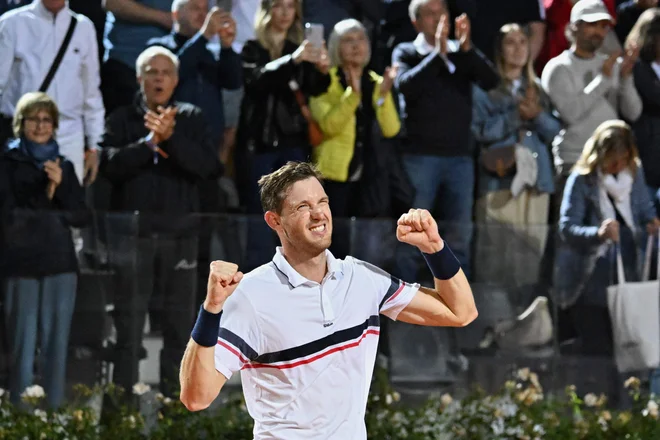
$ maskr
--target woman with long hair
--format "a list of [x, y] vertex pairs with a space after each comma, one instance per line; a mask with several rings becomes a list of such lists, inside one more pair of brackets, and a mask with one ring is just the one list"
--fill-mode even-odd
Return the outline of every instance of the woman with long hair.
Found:
[[84, 193], [76, 175], [72, 163], [62, 156], [54, 136], [58, 127], [59, 113], [55, 102], [43, 92], [25, 94], [18, 102], [13, 121], [14, 140], [8, 144], [9, 149], [0, 155], [0, 277], [4, 284], [4, 309], [11, 355], [10, 374], [10, 399], [15, 404], [21, 404], [21, 393], [32, 384], [35, 355], [39, 339], [46, 401], [52, 409], [61, 405], [65, 396], [65, 378], [70, 325], [75, 304], [78, 264], [70, 228], [83, 226], [88, 219]]
[[[309, 125], [310, 116], [306, 101], [309, 97], [323, 94], [330, 84], [329, 61], [325, 44], [317, 47], [309, 41], [303, 40], [304, 34], [301, 18], [301, 0], [262, 0], [255, 23], [256, 39], [247, 41], [241, 53], [243, 63], [244, 95], [241, 107], [241, 114], [237, 132], [236, 153], [237, 176], [242, 202], [246, 207], [248, 214], [263, 214], [259, 196], [258, 179], [288, 162], [306, 160], [310, 154]], [[272, 256], [272, 235], [260, 218], [257, 224], [250, 227], [247, 268], [254, 268], [270, 260]]]
[[612, 326], [607, 305], [607, 286], [617, 283], [615, 259], [615, 245], [619, 247], [623, 258], [626, 280], [639, 280], [638, 241], [647, 234], [656, 235], [660, 224], [650, 200], [631, 127], [623, 120], [613, 120], [601, 123], [586, 144], [581, 156], [567, 180], [560, 211], [559, 231], [561, 240], [556, 259], [554, 287], [557, 305], [563, 310], [577, 336], [581, 353], [588, 356], [613, 356]]
[[[501, 229], [505, 225], [513, 227], [524, 242], [524, 247], [535, 253], [535, 258], [524, 255], [516, 248], [507, 255], [523, 256], [525, 260], [519, 262], [511, 258], [495, 260], [488, 252], [478, 252], [486, 261], [475, 265], [478, 269], [476, 275], [479, 279], [527, 284], [537, 282], [539, 265], [522, 264], [526, 261], [537, 261], [545, 246], [550, 198], [555, 189], [549, 145], [561, 128], [560, 122], [552, 115], [550, 101], [542, 89], [533, 69], [529, 37], [518, 24], [508, 24], [501, 27], [495, 47], [495, 62], [502, 81], [499, 87], [487, 92], [475, 86], [473, 94], [474, 101], [472, 130], [481, 154], [476, 214], [477, 222], [484, 225], [477, 239], [479, 249], [495, 249], [500, 252], [517, 242], [508, 234], [502, 233]], [[492, 263], [501, 260], [506, 267]]]

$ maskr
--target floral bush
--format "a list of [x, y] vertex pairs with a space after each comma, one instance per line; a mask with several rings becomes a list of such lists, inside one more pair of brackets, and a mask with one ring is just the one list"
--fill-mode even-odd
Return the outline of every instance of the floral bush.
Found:
[[[366, 422], [370, 439], [448, 440], [461, 439], [507, 440], [511, 439], [530, 440], [612, 439], [645, 440], [660, 438], [659, 401], [641, 393], [639, 379], [631, 378], [625, 384], [632, 396], [633, 406], [630, 410], [618, 412], [607, 408], [607, 397], [590, 394], [580, 397], [571, 385], [563, 398], [545, 396], [536, 374], [523, 368], [494, 395], [488, 395], [478, 390], [459, 401], [447, 394], [429, 399], [427, 403], [418, 408], [406, 408], [399, 402], [400, 396], [389, 386], [385, 371], [378, 370], [367, 407]], [[9, 404], [6, 393], [0, 389], [0, 439], [97, 440], [119, 439], [124, 440], [198, 438], [225, 440], [252, 439], [253, 423], [247, 412], [241, 395], [232, 396], [219, 409], [191, 413], [178, 401], [153, 393], [147, 385], [137, 383], [131, 391], [134, 397], [156, 409], [155, 423], [145, 423], [145, 417], [136, 410], [120, 405], [122, 391], [113, 386], [92, 389], [81, 387], [76, 388], [77, 398], [67, 407], [57, 411], [47, 411], [42, 408], [44, 392], [38, 385], [28, 388], [22, 396], [22, 409], [16, 408]], [[115, 401], [116, 410], [100, 418], [93, 409], [83, 403], [91, 397], [103, 393]]]

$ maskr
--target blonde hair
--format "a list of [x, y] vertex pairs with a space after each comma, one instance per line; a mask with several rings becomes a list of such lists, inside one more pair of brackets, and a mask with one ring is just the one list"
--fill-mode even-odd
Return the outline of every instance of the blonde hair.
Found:
[[[362, 32], [368, 40], [368, 36], [366, 28], [362, 23], [355, 19], [349, 18], [351, 19], [346, 19], [339, 22], [335, 25], [329, 39], [328, 48], [328, 52], [332, 66], [338, 66], [342, 64], [342, 61], [340, 53], [341, 40], [348, 33], [356, 31]], [[369, 64], [371, 56], [371, 51], [370, 44], [368, 44], [368, 52], [363, 67]]]
[[53, 131], [57, 130], [59, 126], [59, 111], [55, 102], [47, 94], [40, 92], [29, 92], [22, 96], [17, 103], [12, 123], [13, 133], [16, 138], [20, 137], [23, 133], [24, 122], [26, 118], [34, 115], [42, 111], [47, 111], [53, 122]]
[[528, 40], [528, 59], [523, 74], [526, 78], [528, 85], [534, 87], [538, 88], [538, 78], [534, 70], [533, 59], [531, 55], [531, 42], [527, 33], [523, 28], [523, 27], [516, 23], [510, 23], [502, 26], [499, 31], [496, 41], [494, 54], [494, 58], [497, 69], [502, 79], [502, 83], [508, 86], [509, 82], [504, 75], [505, 63], [504, 59], [503, 46], [505, 38], [513, 32], [519, 32], [526, 36]]
[[651, 63], [657, 59], [657, 48], [660, 43], [660, 10], [657, 8], [650, 8], [642, 13], [626, 38], [624, 46], [629, 49], [632, 45], [636, 45], [640, 48], [639, 57], [644, 61]]
[[[255, 21], [255, 33], [257, 41], [269, 52], [271, 59], [275, 59], [281, 56], [280, 48], [276, 47], [269, 35], [270, 31], [269, 26], [272, 19], [271, 11], [274, 4], [277, 0], [262, 0]], [[298, 45], [302, 43], [303, 39], [302, 12], [301, 0], [294, 0], [296, 11], [294, 21], [288, 30], [286, 39]]]
[[633, 132], [630, 126], [624, 120], [610, 120], [600, 124], [586, 143], [581, 155], [573, 170], [582, 175], [587, 175], [596, 171], [604, 162], [609, 157], [613, 154], [626, 152], [630, 154], [630, 160], [628, 165], [633, 174], [637, 171], [640, 161]]

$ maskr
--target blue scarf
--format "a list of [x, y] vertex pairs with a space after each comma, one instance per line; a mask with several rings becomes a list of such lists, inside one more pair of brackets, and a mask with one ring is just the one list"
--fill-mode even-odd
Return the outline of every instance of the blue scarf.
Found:
[[8, 146], [11, 149], [17, 148], [30, 159], [32, 163], [40, 169], [43, 169], [45, 161], [53, 161], [59, 157], [59, 146], [55, 140], [51, 138], [51, 140], [44, 144], [40, 144], [35, 142], [30, 141], [23, 136], [19, 139], [16, 139], [10, 142]]

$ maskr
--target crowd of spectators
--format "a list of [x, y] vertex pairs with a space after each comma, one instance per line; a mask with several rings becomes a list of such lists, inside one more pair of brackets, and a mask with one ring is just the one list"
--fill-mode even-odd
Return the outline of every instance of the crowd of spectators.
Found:
[[[620, 241], [629, 280], [639, 278], [638, 248], [659, 229], [656, 208], [660, 186], [660, 123], [660, 11], [655, 0], [243, 0], [228, 1], [204, 0], [0, 0], [0, 139], [5, 150], [0, 158], [0, 275], [3, 279], [3, 306], [9, 346], [13, 400], [31, 382], [36, 344], [47, 361], [47, 390], [52, 407], [62, 403], [66, 349], [77, 278], [76, 250], [89, 239], [81, 231], [91, 220], [91, 210], [139, 212], [138, 239], [119, 229], [106, 246], [118, 256], [137, 251], [137, 261], [116, 260], [119, 281], [113, 314], [117, 337], [113, 357], [115, 382], [129, 389], [137, 380], [145, 317], [162, 329], [161, 391], [173, 394], [178, 367], [198, 303], [209, 256], [205, 223], [193, 213], [262, 214], [257, 180], [292, 159], [313, 161], [322, 173], [336, 224], [332, 252], [344, 258], [351, 232], [343, 218], [395, 218], [410, 207], [431, 209], [470, 279], [489, 280], [496, 272], [516, 271], [503, 259], [494, 260], [473, 255], [474, 241], [502, 242], [501, 226], [560, 226], [558, 239], [542, 227], [525, 230], [526, 238], [553, 270], [561, 318], [580, 340], [583, 354], [612, 355], [612, 343], [595, 336], [612, 333], [603, 291], [615, 277], [610, 268]], [[271, 260], [276, 242], [264, 222], [250, 222], [243, 271], [247, 271]], [[419, 279], [420, 257], [412, 247], [397, 247], [391, 271], [408, 282]], [[485, 226], [475, 234], [474, 223]]]

